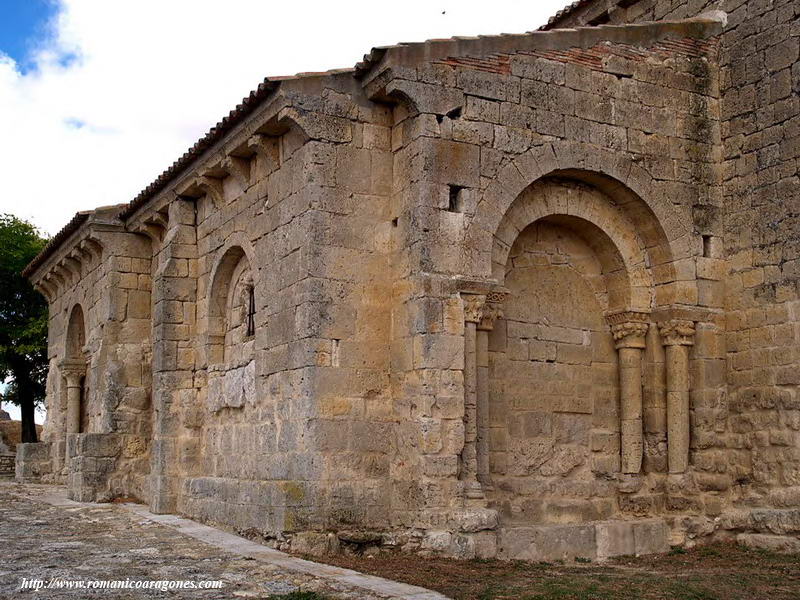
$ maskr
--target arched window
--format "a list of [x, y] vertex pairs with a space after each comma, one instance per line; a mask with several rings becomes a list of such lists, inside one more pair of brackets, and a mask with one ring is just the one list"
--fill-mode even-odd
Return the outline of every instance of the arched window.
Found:
[[208, 405], [213, 413], [225, 408], [238, 408], [253, 400], [255, 395], [254, 341], [257, 321], [257, 303], [253, 273], [248, 259], [241, 247], [235, 245], [225, 252], [213, 273], [208, 302]]
[[213, 279], [210, 292], [208, 314], [208, 361], [210, 367], [232, 368], [243, 364], [252, 359], [252, 341], [255, 335], [257, 310], [254, 281], [250, 264], [241, 247], [235, 246], [226, 251], [213, 274]]

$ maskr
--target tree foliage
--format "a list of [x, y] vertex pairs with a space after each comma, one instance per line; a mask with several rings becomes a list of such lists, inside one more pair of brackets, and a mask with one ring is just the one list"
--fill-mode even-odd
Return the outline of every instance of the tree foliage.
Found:
[[47, 331], [48, 311], [46, 301], [21, 274], [22, 270], [43, 248], [47, 241], [33, 225], [12, 215], [0, 215], [0, 381], [6, 381], [8, 385], [3, 399], [19, 405], [22, 413], [22, 438], [24, 442], [36, 441], [36, 433], [33, 419], [34, 407], [44, 400], [48, 364], [47, 357]]

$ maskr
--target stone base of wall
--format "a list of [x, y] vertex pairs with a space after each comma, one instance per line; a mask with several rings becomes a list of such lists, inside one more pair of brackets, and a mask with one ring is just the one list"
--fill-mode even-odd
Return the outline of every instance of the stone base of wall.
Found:
[[666, 522], [660, 518], [636, 521], [606, 521], [577, 524], [532, 526], [528, 527], [511, 527], [500, 529], [498, 537], [498, 558], [512, 560], [546, 561], [584, 559], [600, 561], [617, 556], [663, 553], [669, 550], [669, 528]]
[[122, 441], [120, 435], [112, 433], [86, 433], [82, 434], [72, 434], [67, 437], [67, 492], [70, 499], [82, 502], [99, 502], [108, 501], [113, 498], [114, 494], [109, 488], [109, 477], [114, 473], [118, 459], [122, 451]]
[[0, 477], [13, 477], [15, 474], [15, 454], [9, 454], [0, 454]]
[[46, 442], [40, 442], [38, 443], [24, 443], [17, 445], [15, 465], [15, 475], [17, 480], [23, 482], [40, 482], [42, 478], [52, 473], [51, 448], [51, 444]]

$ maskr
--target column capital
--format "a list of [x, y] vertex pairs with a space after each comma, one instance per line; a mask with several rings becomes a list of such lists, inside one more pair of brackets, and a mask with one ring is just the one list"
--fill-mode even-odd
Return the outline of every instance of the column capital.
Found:
[[70, 358], [62, 360], [57, 364], [62, 375], [66, 377], [85, 377], [87, 365], [85, 360], [81, 359]]
[[677, 345], [690, 346], [694, 344], [695, 326], [694, 321], [682, 319], [672, 319], [658, 323], [659, 332], [664, 346], [672, 346]]
[[644, 349], [646, 346], [645, 336], [649, 328], [649, 313], [634, 311], [623, 311], [606, 315], [606, 320], [610, 327], [613, 338], [617, 349], [626, 348], [635, 348]]
[[482, 317], [478, 325], [478, 330], [491, 331], [497, 319], [503, 318], [504, 314], [502, 305], [509, 294], [506, 291], [494, 290], [486, 293], [486, 301], [482, 308]]
[[465, 322], [480, 323], [483, 318], [483, 310], [486, 300], [486, 294], [466, 292], [461, 292], [461, 296], [464, 304], [464, 318]]

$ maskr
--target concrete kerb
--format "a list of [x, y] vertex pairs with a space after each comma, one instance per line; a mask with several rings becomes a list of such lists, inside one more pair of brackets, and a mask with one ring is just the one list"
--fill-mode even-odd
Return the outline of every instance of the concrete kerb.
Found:
[[[189, 519], [169, 514], [157, 515], [150, 512], [146, 506], [132, 503], [123, 503], [118, 506], [148, 521], [176, 529], [178, 532], [230, 553], [260, 561], [288, 570], [300, 572], [321, 578], [327, 578], [338, 583], [367, 590], [372, 593], [384, 595], [400, 600], [449, 600], [447, 596], [427, 589], [393, 581], [376, 576], [366, 575], [356, 571], [318, 563], [298, 558], [227, 532], [208, 526]], [[25, 499], [31, 499], [55, 506], [64, 507], [85, 507], [98, 508], [103, 504], [77, 502], [66, 498], [66, 490], [54, 490], [34, 498], [21, 494], [14, 494]]]

